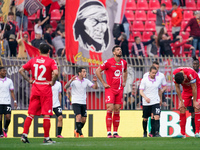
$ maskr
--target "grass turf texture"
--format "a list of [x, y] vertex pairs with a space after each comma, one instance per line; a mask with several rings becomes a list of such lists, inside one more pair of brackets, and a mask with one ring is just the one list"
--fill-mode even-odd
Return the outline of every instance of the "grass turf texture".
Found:
[[164, 150], [168, 149], [173, 150], [195, 150], [200, 149], [200, 138], [188, 138], [184, 139], [164, 138], [123, 138], [119, 139], [97, 138], [77, 138], [79, 139], [74, 138], [54, 139], [57, 143], [53, 144], [45, 144], [41, 142], [43, 142], [43, 138], [29, 138], [30, 144], [20, 142], [20, 138], [3, 138], [1, 139], [0, 140], [0, 150], [7, 150], [11, 149], [18, 150], [25, 150], [23, 149], [30, 150], [57, 150], [62, 149], [71, 150], [69, 149], [76, 150], [127, 150], [131, 149], [148, 150]]

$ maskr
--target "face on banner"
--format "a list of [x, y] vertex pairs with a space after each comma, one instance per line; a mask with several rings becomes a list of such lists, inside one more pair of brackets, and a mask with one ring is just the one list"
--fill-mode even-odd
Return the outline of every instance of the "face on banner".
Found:
[[90, 1], [82, 4], [79, 8], [73, 28], [75, 41], [78, 41], [81, 47], [89, 51], [90, 50], [96, 52], [101, 52], [105, 51], [105, 50], [109, 44], [110, 39], [109, 38], [109, 27], [108, 22], [109, 24], [109, 18], [106, 9], [102, 3], [98, 1]]

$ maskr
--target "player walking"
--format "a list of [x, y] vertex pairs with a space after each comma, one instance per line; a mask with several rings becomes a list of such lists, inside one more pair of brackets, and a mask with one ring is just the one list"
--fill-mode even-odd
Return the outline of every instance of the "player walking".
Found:
[[53, 110], [55, 114], [58, 118], [57, 129], [58, 133], [57, 138], [63, 138], [62, 134], [61, 136], [62, 128], [62, 119], [63, 121], [62, 112], [61, 101], [62, 97], [61, 93], [62, 91], [62, 87], [60, 82], [58, 81], [57, 80], [53, 86], [52, 85], [53, 101]]
[[[112, 50], [114, 57], [107, 60], [101, 65], [97, 68], [96, 72], [97, 76], [102, 83], [105, 88], [105, 101], [107, 108], [106, 122], [107, 132], [107, 137], [110, 138], [121, 138], [121, 136], [119, 136], [117, 132], [120, 121], [120, 109], [123, 102], [122, 100], [123, 96], [123, 89], [126, 84], [127, 76], [127, 63], [125, 60], [121, 59], [122, 53], [120, 46], [114, 46]], [[101, 72], [105, 70], [107, 84], [102, 77]], [[113, 121], [113, 137], [111, 134], [111, 127]], [[114, 114], [112, 119], [112, 113], [114, 109]]]
[[[163, 73], [159, 72], [159, 63], [156, 61], [154, 61], [152, 65], [155, 66], [158, 71], [157, 72], [155, 78], [156, 76], [156, 80], [161, 80], [162, 89], [160, 91], [161, 93], [160, 94], [162, 95], [164, 91], [165, 91], [167, 87], [166, 88], [167, 83], [165, 77], [165, 75]], [[151, 115], [151, 130], [149, 134], [149, 137], [151, 137], [155, 136], [155, 126], [153, 125], [155, 125], [154, 121], [155, 123], [155, 120], [153, 116], [154, 116], [153, 112]], [[142, 76], [145, 77], [149, 76], [149, 72], [147, 72]], [[162, 104], [162, 99], [161, 97], [160, 104], [161, 106]]]
[[[48, 57], [50, 49], [50, 47], [46, 44], [40, 44], [39, 51], [40, 49], [40, 56], [34, 58], [30, 60], [24, 65], [20, 68], [19, 72], [23, 77], [28, 82], [33, 85], [32, 86], [30, 100], [28, 111], [28, 115], [29, 114], [24, 123], [24, 130], [21, 139], [21, 141], [25, 143], [29, 143], [28, 139], [27, 137], [29, 128], [34, 117], [36, 115], [38, 116], [43, 115], [44, 119], [43, 118], [44, 139], [43, 143], [55, 143], [49, 138], [50, 122], [50, 116], [52, 116], [53, 115], [52, 110], [52, 103], [53, 105], [52, 98], [52, 91], [51, 86], [55, 84], [58, 74], [58, 70], [56, 62], [52, 59]], [[25, 74], [25, 71], [30, 71], [31, 69], [32, 75], [32, 79], [28, 79], [30, 78]], [[52, 77], [52, 71], [54, 75], [53, 80]]]
[[159, 132], [160, 125], [159, 121], [160, 117], [160, 100], [161, 102], [160, 95], [160, 90], [162, 83], [162, 81], [161, 80], [156, 78], [157, 70], [158, 69], [154, 66], [151, 66], [150, 71], [149, 69], [149, 74], [148, 76], [144, 76], [142, 80], [139, 88], [140, 90], [140, 94], [143, 98], [142, 97], [143, 109], [143, 123], [144, 137], [147, 137], [147, 121], [149, 116], [150, 118], [151, 114], [152, 113], [153, 113], [155, 121], [154, 120], [155, 133], [154, 137], [160, 137]]
[[86, 93], [87, 87], [92, 87], [90, 88], [97, 89], [98, 87], [97, 83], [97, 79], [98, 78], [94, 77], [93, 78], [94, 83], [93, 84], [90, 80], [86, 79], [86, 69], [82, 67], [79, 67], [77, 70], [77, 72], [78, 76], [74, 76], [65, 86], [66, 89], [70, 87], [72, 88], [71, 91], [71, 96], [72, 105], [74, 112], [74, 113], [76, 117], [76, 125], [75, 136], [77, 139], [80, 135], [80, 137], [84, 137], [82, 133], [82, 129], [86, 121], [87, 114], [86, 97]]
[[[192, 68], [186, 67], [181, 67], [176, 69], [175, 69], [173, 73], [176, 90], [178, 97], [180, 101], [179, 104], [180, 115], [180, 119], [181, 135], [180, 133], [177, 137], [185, 138], [186, 137], [185, 134], [186, 116], [186, 107], [191, 106], [192, 106], [192, 102], [191, 100], [193, 96], [193, 105], [195, 113], [195, 137], [200, 137], [199, 134], [200, 116], [200, 104], [199, 106], [200, 98], [200, 80], [197, 73]], [[182, 94], [181, 95], [180, 85], [178, 84], [181, 84], [183, 88]]]
[[[12, 97], [14, 101], [14, 106], [16, 110], [17, 107], [17, 102], [15, 98], [14, 92], [14, 88], [12, 80], [6, 77], [7, 72], [5, 68], [4, 67], [0, 67], [0, 138], [6, 137], [7, 139], [7, 134], [9, 123], [10, 125], [11, 113], [11, 98]], [[4, 114], [5, 121], [3, 131], [2, 130], [2, 115]], [[9, 96], [11, 95], [11, 97]]]

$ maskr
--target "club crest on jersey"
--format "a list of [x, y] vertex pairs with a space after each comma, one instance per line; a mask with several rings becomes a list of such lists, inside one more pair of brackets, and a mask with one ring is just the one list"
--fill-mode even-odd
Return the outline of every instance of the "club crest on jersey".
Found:
[[116, 70], [114, 73], [114, 75], [118, 77], [119, 75], [120, 77], [120, 70]]
[[36, 62], [39, 63], [44, 63], [46, 61], [43, 59], [37, 59]]

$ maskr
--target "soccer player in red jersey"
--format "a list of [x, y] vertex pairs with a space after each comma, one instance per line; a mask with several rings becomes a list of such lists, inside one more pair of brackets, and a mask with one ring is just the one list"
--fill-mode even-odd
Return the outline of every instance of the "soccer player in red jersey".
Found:
[[[127, 77], [127, 62], [121, 58], [122, 54], [122, 50], [121, 50], [120, 46], [114, 46], [112, 50], [114, 57], [107, 60], [101, 65], [97, 68], [96, 73], [97, 76], [102, 83], [105, 88], [105, 101], [107, 108], [106, 124], [107, 128], [107, 137], [110, 138], [121, 138], [121, 136], [119, 136], [117, 132], [120, 120], [120, 114], [119, 116], [121, 106], [123, 102], [122, 100], [123, 96], [123, 89], [126, 83]], [[107, 84], [102, 77], [101, 72], [105, 70]], [[111, 127], [113, 121], [113, 137], [111, 134]], [[112, 118], [112, 113], [114, 109], [114, 114]]]
[[[54, 85], [58, 76], [58, 70], [56, 62], [52, 59], [48, 57], [50, 51], [50, 47], [46, 44], [40, 44], [40, 56], [34, 58], [30, 60], [24, 65], [20, 68], [19, 72], [23, 77], [28, 82], [33, 85], [32, 86], [30, 100], [28, 111], [28, 115], [29, 114], [24, 123], [24, 130], [21, 139], [21, 141], [25, 143], [29, 143], [28, 139], [27, 137], [29, 128], [34, 117], [34, 116], [38, 116], [43, 115], [44, 119], [43, 118], [44, 139], [44, 143], [55, 143], [49, 138], [50, 122], [50, 115], [51, 117], [53, 115], [52, 110], [52, 103], [53, 105], [52, 98], [52, 91], [51, 86]], [[25, 71], [30, 71], [31, 69], [32, 75], [32, 79], [28, 79], [30, 78], [25, 74]], [[54, 75], [53, 80], [52, 78], [52, 71]]]
[[[178, 97], [180, 101], [179, 105], [180, 115], [180, 120], [181, 134], [176, 137], [180, 137], [185, 138], [185, 134], [186, 118], [186, 107], [191, 106], [192, 106], [192, 102], [191, 100], [193, 96], [193, 105], [195, 112], [195, 129], [196, 127], [195, 133], [195, 137], [199, 137], [200, 118], [200, 79], [196, 71], [191, 68], [187, 67], [181, 67], [176, 69], [175, 69], [173, 73], [176, 90]], [[182, 95], [181, 92], [179, 84], [181, 84], [183, 88]]]

